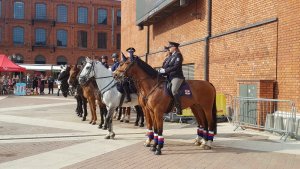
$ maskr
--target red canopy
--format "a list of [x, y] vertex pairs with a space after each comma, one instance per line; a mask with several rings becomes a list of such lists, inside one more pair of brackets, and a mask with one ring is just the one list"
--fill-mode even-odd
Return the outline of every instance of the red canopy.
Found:
[[22, 72], [26, 71], [26, 69], [14, 63], [10, 60], [8, 58], [6, 55], [0, 54], [0, 72]]

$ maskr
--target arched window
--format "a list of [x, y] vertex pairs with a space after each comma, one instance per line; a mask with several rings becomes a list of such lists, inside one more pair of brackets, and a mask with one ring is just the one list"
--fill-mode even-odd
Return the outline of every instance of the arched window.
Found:
[[57, 65], [66, 65], [67, 63], [67, 59], [63, 56], [58, 56], [57, 59]]
[[107, 23], [107, 10], [105, 9], [98, 9], [98, 24], [102, 24], [106, 25]]
[[40, 20], [47, 19], [47, 9], [46, 4], [42, 3], [36, 3], [35, 6], [35, 18], [38, 19], [42, 19]]
[[20, 27], [14, 27], [13, 30], [13, 43], [16, 45], [23, 45], [24, 43], [24, 28]]
[[66, 23], [68, 19], [68, 9], [66, 5], [58, 5], [57, 8], [57, 22], [61, 22]]
[[84, 7], [78, 7], [78, 23], [83, 24], [87, 24], [88, 22], [88, 8]]
[[14, 19], [24, 19], [24, 2], [21, 2], [18, 1], [14, 2]]
[[46, 60], [44, 56], [40, 55], [39, 55], [35, 57], [35, 64], [46, 64]]
[[85, 58], [86, 57], [82, 56], [78, 58], [77, 63], [79, 65], [84, 65], [85, 63]]
[[41, 46], [45, 46], [46, 44], [46, 30], [42, 28], [37, 28], [35, 31], [35, 44]]
[[67, 47], [67, 31], [65, 30], [57, 30], [57, 46], [63, 47]]

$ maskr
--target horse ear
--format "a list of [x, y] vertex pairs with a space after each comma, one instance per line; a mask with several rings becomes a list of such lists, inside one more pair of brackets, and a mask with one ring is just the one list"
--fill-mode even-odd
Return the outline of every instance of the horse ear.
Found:
[[127, 61], [127, 59], [123, 53], [122, 51], [122, 61], [125, 62]]

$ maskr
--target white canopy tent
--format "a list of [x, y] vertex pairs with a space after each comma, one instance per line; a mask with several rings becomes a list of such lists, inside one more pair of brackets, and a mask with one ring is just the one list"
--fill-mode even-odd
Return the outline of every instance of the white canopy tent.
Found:
[[46, 70], [52, 71], [56, 71], [56, 72], [61, 70], [61, 66], [59, 65], [55, 65], [39, 64], [19, 64], [19, 66], [26, 68], [26, 70], [44, 71], [48, 71]]

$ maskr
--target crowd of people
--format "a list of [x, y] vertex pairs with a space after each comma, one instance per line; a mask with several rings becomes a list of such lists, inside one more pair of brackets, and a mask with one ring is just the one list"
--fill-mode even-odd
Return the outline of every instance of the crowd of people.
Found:
[[16, 84], [17, 83], [21, 82], [22, 83], [26, 83], [26, 87], [32, 94], [39, 95], [37, 94], [41, 95], [45, 94], [45, 85], [48, 84], [48, 94], [53, 94], [53, 90], [55, 81], [54, 79], [51, 75], [47, 76], [42, 75], [44, 74], [39, 75], [35, 74], [36, 75], [32, 76], [29, 74], [28, 74], [20, 79], [18, 75], [16, 76], [10, 76], [12, 75], [4, 74], [0, 79], [0, 95], [5, 95], [12, 94]]

